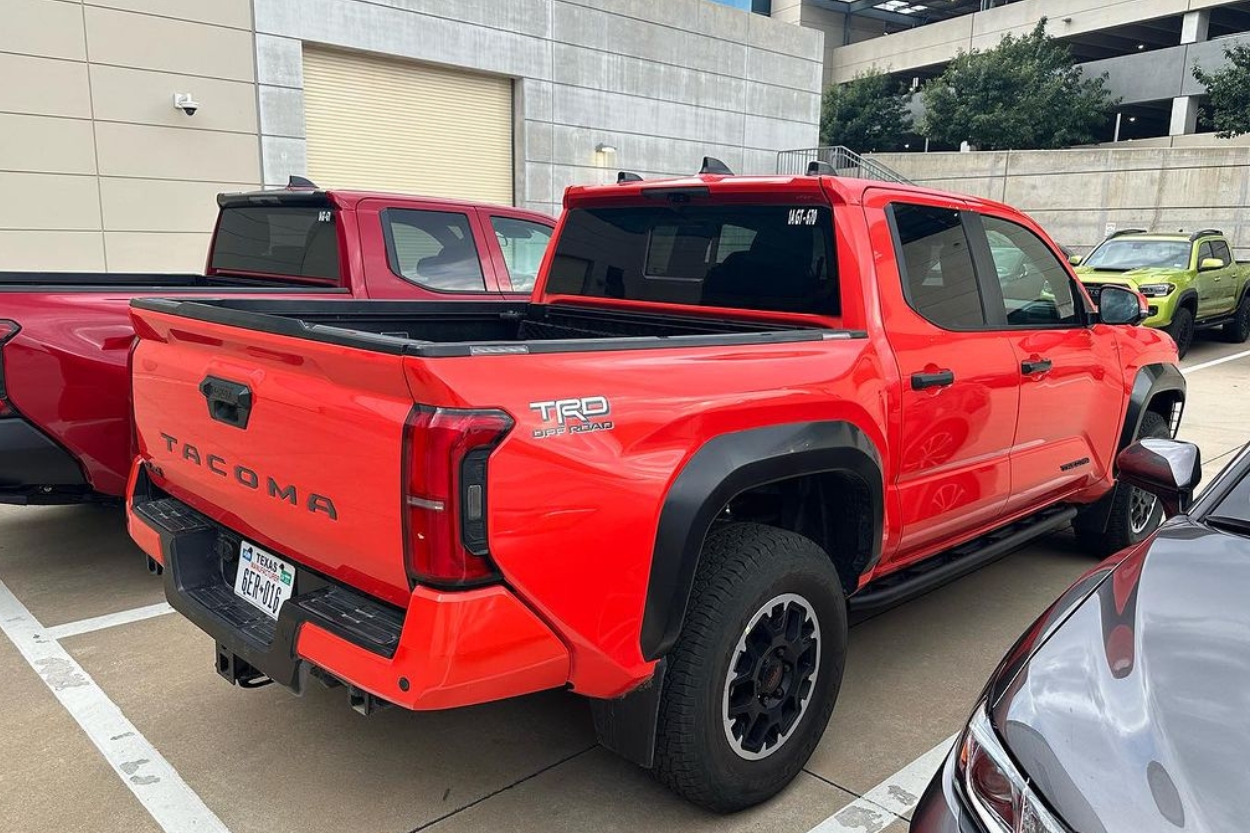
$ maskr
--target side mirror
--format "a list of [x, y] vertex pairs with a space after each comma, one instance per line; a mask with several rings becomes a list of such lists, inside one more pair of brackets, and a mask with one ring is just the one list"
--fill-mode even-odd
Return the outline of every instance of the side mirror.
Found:
[[1111, 325], [1138, 325], [1149, 315], [1149, 309], [1142, 297], [1136, 292], [1125, 287], [1114, 285], [1104, 285], [1099, 296], [1099, 320], [1103, 323]]
[[1221, 258], [1206, 258], [1201, 261], [1199, 267], [1199, 271], [1213, 271], [1225, 268], [1226, 264]]
[[1075, 267], [1080, 266], [1084, 259], [1079, 255], [1070, 255], [1068, 259], [1070, 264]]
[[1202, 477], [1200, 449], [1191, 443], [1153, 438], [1146, 438], [1133, 443], [1118, 455], [1117, 460], [1120, 482], [1134, 486], [1157, 496], [1169, 517], [1185, 513], [1193, 503], [1194, 492]]

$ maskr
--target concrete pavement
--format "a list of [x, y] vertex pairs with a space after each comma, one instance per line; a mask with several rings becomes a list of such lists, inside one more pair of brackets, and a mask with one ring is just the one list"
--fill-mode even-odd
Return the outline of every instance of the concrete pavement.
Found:
[[[571, 694], [556, 692], [451, 712], [414, 714], [390, 709], [365, 719], [348, 709], [343, 690], [313, 690], [300, 700], [274, 687], [249, 692], [230, 687], [213, 672], [213, 642], [177, 615], [162, 615], [66, 637], [59, 644], [232, 833], [461, 831], [742, 830], [805, 833], [958, 731], [987, 675], [1019, 632], [1091, 562], [1063, 532], [935, 592], [854, 626], [843, 690], [828, 731], [804, 774], [774, 802], [730, 818], [709, 815], [677, 800], [640, 770], [595, 747], [587, 704]], [[0, 829], [48, 833], [68, 831], [160, 831], [133, 788], [109, 765], [52, 691], [6, 639], [0, 643]], [[94, 507], [0, 508], [0, 579], [45, 627], [159, 603], [164, 596], [126, 536], [120, 513]], [[1188, 359], [1190, 399], [1181, 436], [1201, 445], [1210, 475], [1250, 436], [1250, 355], [1215, 366], [1207, 363], [1248, 351], [1248, 347], [1200, 340]], [[904, 823], [882, 815], [868, 833], [902, 833]]]

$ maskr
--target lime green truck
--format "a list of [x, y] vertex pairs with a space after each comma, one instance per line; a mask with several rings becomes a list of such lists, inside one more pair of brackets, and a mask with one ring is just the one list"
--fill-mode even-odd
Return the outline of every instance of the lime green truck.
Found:
[[1237, 264], [1225, 235], [1213, 228], [1192, 233], [1154, 233], [1137, 229], [1124, 229], [1111, 235], [1084, 259], [1073, 257], [1072, 262], [1080, 279], [1097, 303], [1103, 285], [1116, 284], [1134, 288], [1148, 299], [1150, 314], [1144, 324], [1166, 330], [1176, 341], [1180, 355], [1184, 356], [1192, 343], [1196, 330], [1219, 327], [1225, 340], [1240, 343], [1250, 338], [1250, 264]]

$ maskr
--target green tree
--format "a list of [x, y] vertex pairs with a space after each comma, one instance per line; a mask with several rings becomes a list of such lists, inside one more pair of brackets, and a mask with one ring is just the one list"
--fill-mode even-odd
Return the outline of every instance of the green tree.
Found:
[[899, 83], [881, 71], [875, 69], [857, 75], [852, 81], [828, 88], [823, 97], [820, 131], [822, 146], [843, 145], [858, 153], [895, 151], [902, 148], [905, 134], [911, 132], [911, 118], [907, 108], [908, 96], [903, 92]]
[[1237, 45], [1225, 48], [1224, 53], [1228, 63], [1222, 68], [1209, 73], [1197, 65], [1194, 69], [1194, 77], [1205, 86], [1213, 109], [1213, 116], [1204, 116], [1203, 123], [1216, 129], [1219, 138], [1230, 138], [1250, 132], [1250, 46]]
[[1113, 100], [1106, 88], [1105, 76], [1084, 79], [1082, 69], [1075, 65], [1069, 48], [1046, 33], [1044, 17], [1027, 36], [1006, 35], [994, 49], [959, 53], [941, 76], [930, 81], [922, 91], [926, 110], [922, 127], [923, 134], [943, 144], [960, 145], [964, 140], [981, 149], [1052, 149], [1096, 142], [1118, 100]]

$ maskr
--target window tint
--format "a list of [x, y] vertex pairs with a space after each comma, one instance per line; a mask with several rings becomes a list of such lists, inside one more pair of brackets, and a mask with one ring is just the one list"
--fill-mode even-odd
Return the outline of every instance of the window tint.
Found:
[[900, 265], [906, 297], [913, 308], [931, 322], [945, 328], [960, 329], [983, 326], [986, 319], [960, 212], [950, 209], [926, 206], [895, 204], [892, 210], [902, 261]]
[[991, 216], [981, 216], [1003, 297], [1007, 325], [1013, 327], [1028, 327], [1062, 325], [1078, 325], [1084, 322], [1078, 312], [1068, 271], [1041, 239], [1023, 226]]
[[575, 209], [568, 212], [553, 260], [546, 290], [551, 293], [679, 304], [834, 315], [840, 314], [840, 300], [833, 257], [832, 220], [828, 207], [760, 206], [702, 206], [695, 204], [659, 204], [640, 208]]
[[229, 272], [244, 272], [322, 278], [336, 280], [341, 278], [335, 212], [328, 207], [248, 206], [222, 209], [210, 263], [214, 269]]
[[467, 214], [401, 209], [387, 209], [382, 218], [387, 233], [388, 257], [392, 270], [406, 279], [433, 290], [480, 292], [485, 291], [485, 283], [478, 253]]
[[1223, 260], [1226, 265], [1232, 265], [1234, 262], [1230, 249], [1227, 243], [1222, 241], [1214, 241], [1212, 245], [1213, 256]]
[[527, 292], [533, 289], [542, 259], [553, 230], [548, 226], [530, 221], [512, 218], [491, 216], [491, 223], [501, 249], [513, 291]]

